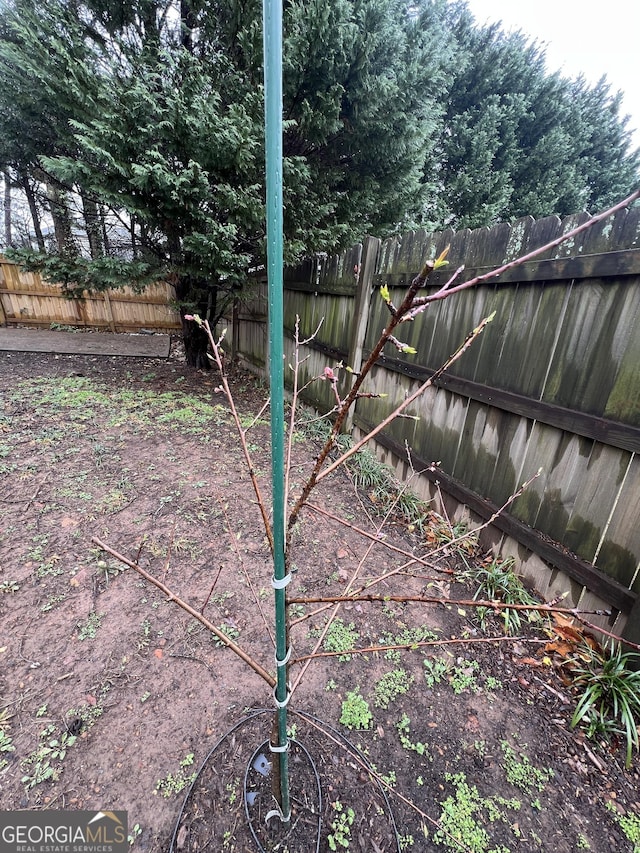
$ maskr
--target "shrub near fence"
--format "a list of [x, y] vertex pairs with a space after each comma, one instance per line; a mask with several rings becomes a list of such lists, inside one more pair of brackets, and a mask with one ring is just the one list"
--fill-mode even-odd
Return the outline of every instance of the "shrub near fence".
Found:
[[[442, 489], [449, 510], [464, 504], [474, 515], [486, 520], [540, 467], [543, 473], [495, 523], [487, 539], [503, 553], [515, 555], [525, 577], [548, 599], [568, 591], [567, 606], [610, 607], [613, 615], [599, 623], [625, 633], [626, 638], [640, 642], [640, 524], [640, 334], [640, 210], [623, 211], [560, 247], [484, 285], [430, 305], [427, 311], [402, 329], [403, 339], [417, 349], [417, 356], [388, 352], [373, 373], [370, 388], [389, 397], [357, 401], [354, 428], [366, 429], [389, 413], [393, 405], [438, 368], [482, 318], [496, 310], [495, 318], [478, 341], [409, 412], [418, 419], [399, 419], [378, 437], [378, 450], [405, 476], [408, 470], [405, 447], [410, 446], [414, 467], [423, 469], [436, 460], [441, 470], [422, 479], [425, 493], [434, 499]], [[429, 287], [434, 289], [460, 264], [466, 265], [460, 280], [467, 280], [546, 243], [589, 218], [584, 214], [561, 220], [555, 217], [456, 233], [413, 232], [381, 242], [371, 238], [337, 257], [316, 259], [285, 273], [285, 320], [288, 358], [292, 364], [296, 316], [300, 317], [300, 338], [311, 337], [322, 319], [317, 336], [303, 347], [302, 383], [340, 360], [357, 370], [387, 320], [387, 309], [375, 291], [385, 283], [395, 301], [423, 264], [450, 243], [450, 271], [438, 274]], [[266, 363], [263, 311], [246, 308], [236, 316], [233, 336], [238, 354], [259, 369]], [[306, 390], [307, 400], [324, 411], [332, 406], [328, 383], [316, 382]]]
[[160, 330], [180, 329], [181, 325], [178, 311], [171, 306], [171, 300], [175, 298], [174, 290], [168, 283], [160, 282], [149, 287], [139, 294], [130, 288], [125, 288], [90, 294], [86, 293], [80, 298], [70, 298], [66, 296], [61, 285], [44, 282], [39, 274], [22, 271], [19, 266], [0, 256], [0, 323], [47, 328], [53, 324], [99, 328], [103, 328], [115, 332], [137, 331], [141, 328]]

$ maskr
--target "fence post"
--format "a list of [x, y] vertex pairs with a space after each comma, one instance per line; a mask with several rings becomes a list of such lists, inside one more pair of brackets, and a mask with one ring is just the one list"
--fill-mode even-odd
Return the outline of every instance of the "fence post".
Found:
[[[354, 322], [352, 328], [347, 364], [357, 375], [363, 363], [363, 349], [368, 325], [373, 281], [381, 240], [369, 235], [364, 242], [361, 263], [361, 267], [354, 302]], [[352, 431], [354, 408], [353, 406], [345, 420], [344, 428], [346, 432]], [[353, 378], [348, 386], [352, 386]]]
[[105, 290], [103, 294], [108, 322], [112, 333], [116, 333], [116, 327], [115, 325], [112, 307], [108, 291]]

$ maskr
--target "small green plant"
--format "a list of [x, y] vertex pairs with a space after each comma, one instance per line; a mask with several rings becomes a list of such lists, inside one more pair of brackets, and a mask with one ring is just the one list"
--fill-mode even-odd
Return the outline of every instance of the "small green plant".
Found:
[[439, 684], [446, 679], [451, 671], [452, 667], [450, 662], [443, 658], [428, 658], [423, 661], [425, 669], [425, 677], [428, 687], [432, 689], [437, 684]]
[[142, 831], [140, 826], [137, 822], [131, 829], [128, 835], [128, 842], [131, 848], [134, 844], [136, 839], [141, 835]]
[[78, 639], [82, 641], [88, 639], [94, 639], [100, 626], [104, 614], [100, 614], [95, 611], [91, 611], [89, 615], [85, 621], [77, 623], [78, 631]]
[[[429, 628], [425, 626], [421, 626], [417, 628], [412, 628], [404, 627], [400, 632], [395, 633], [388, 631], [383, 632], [379, 639], [379, 644], [384, 646], [389, 645], [406, 646], [409, 650], [414, 650], [419, 648], [419, 643], [426, 641], [434, 641], [438, 639], [436, 634]], [[401, 659], [401, 649], [390, 649], [385, 652], [384, 657], [388, 660], [399, 663]]]
[[[488, 564], [470, 567], [460, 574], [460, 578], [479, 584], [473, 600], [485, 599], [506, 604], [536, 605], [540, 603], [524, 586], [513, 570], [515, 560], [511, 557], [503, 561], [495, 559]], [[500, 610], [499, 616], [503, 621], [504, 633], [515, 634], [520, 631], [522, 622], [520, 611], [506, 607]], [[479, 607], [476, 611], [482, 630], [486, 630], [489, 618], [496, 613], [490, 608]], [[541, 617], [536, 610], [528, 611], [528, 622], [539, 621]]]
[[240, 779], [236, 778], [234, 780], [227, 783], [225, 787], [229, 800], [229, 804], [232, 805], [236, 802], [238, 796], [238, 792], [240, 784]]
[[340, 723], [350, 729], [363, 730], [370, 729], [372, 722], [372, 715], [370, 711], [369, 705], [357, 689], [348, 692], [346, 698], [343, 702], [341, 708], [341, 712]]
[[[10, 728], [9, 719], [10, 719], [8, 711], [5, 709], [0, 712], [0, 754], [14, 752], [16, 747], [13, 744], [12, 739], [9, 733]], [[0, 772], [8, 765], [8, 761], [5, 757], [0, 757]]]
[[337, 851], [339, 848], [348, 849], [350, 845], [351, 835], [351, 828], [355, 819], [355, 813], [353, 809], [349, 807], [345, 810], [343, 805], [338, 799], [331, 804], [336, 814], [331, 826], [332, 832], [328, 835], [327, 840], [329, 847], [331, 851]]
[[493, 692], [502, 689], [502, 682], [498, 679], [493, 676], [486, 676], [484, 683], [484, 686], [487, 691]]
[[297, 604], [293, 604], [289, 606], [289, 616], [291, 619], [295, 619], [299, 618], [304, 615], [305, 611], [305, 606]]
[[339, 652], [338, 661], [347, 661], [351, 659], [351, 655], [344, 653], [354, 648], [360, 634], [355, 629], [354, 622], [347, 625], [340, 618], [332, 620], [324, 640], [324, 650], [332, 652]]
[[179, 793], [192, 784], [196, 777], [196, 772], [188, 773], [188, 769], [194, 764], [194, 753], [189, 753], [180, 762], [178, 771], [175, 775], [170, 773], [163, 779], [159, 780], [156, 785], [156, 789], [166, 798]]
[[607, 808], [614, 816], [620, 828], [627, 838], [634, 846], [633, 853], [640, 853], [640, 816], [630, 811], [627, 815], [619, 815], [614, 804], [610, 801], [607, 801]]
[[59, 595], [51, 595], [47, 600], [40, 608], [41, 612], [48, 612], [52, 610], [59, 604], [66, 600], [66, 595], [63, 594]]
[[72, 720], [79, 721], [86, 730], [90, 729], [103, 714], [104, 712], [103, 702], [108, 690], [103, 688], [100, 692], [95, 704], [84, 704], [77, 708], [69, 709], [64, 716], [67, 721]]
[[[124, 572], [126, 567], [114, 559], [106, 560], [100, 558], [96, 560], [96, 565], [99, 571], [103, 574], [105, 586], [108, 586], [110, 579], [116, 577]], [[92, 549], [94, 555], [99, 555], [101, 552], [97, 549]]]
[[7, 594], [18, 592], [21, 586], [16, 582], [7, 580], [3, 580], [5, 581], [0, 582], [0, 594], [6, 593]]
[[399, 696], [407, 693], [414, 680], [413, 676], [407, 673], [406, 669], [397, 669], [384, 674], [381, 678], [377, 680], [374, 690], [374, 706], [384, 709], [387, 709], [392, 701]]
[[640, 748], [637, 721], [640, 717], [640, 671], [638, 667], [639, 655], [624, 653], [619, 644], [612, 643], [610, 647], [593, 648], [585, 642], [570, 662], [574, 689], [581, 695], [571, 721], [572, 729], [580, 723], [585, 729], [588, 737], [593, 738], [600, 735], [622, 734], [626, 741], [626, 768], [630, 769], [633, 748]]
[[146, 618], [141, 622], [142, 637], [138, 640], [137, 645], [138, 650], [140, 651], [148, 647], [150, 642], [151, 630], [151, 625], [150, 620]]
[[59, 737], [55, 736], [55, 725], [49, 724], [40, 733], [38, 747], [26, 758], [21, 763], [22, 768], [26, 771], [21, 780], [23, 786], [28, 790], [48, 780], [55, 781], [60, 777], [61, 767], [51, 762], [62, 761], [65, 757], [68, 749], [75, 744], [77, 737], [67, 732], [62, 733]]
[[477, 675], [479, 671], [479, 664], [476, 660], [470, 661], [459, 659], [451, 672], [449, 680], [455, 694], [459, 695], [466, 690], [471, 690], [476, 693], [480, 690], [477, 684]]
[[400, 720], [396, 725], [399, 734], [402, 747], [408, 750], [415, 751], [418, 755], [423, 756], [427, 753], [427, 747], [422, 742], [412, 742], [409, 736], [410, 732], [410, 718], [404, 713]]
[[546, 784], [554, 775], [553, 769], [548, 768], [540, 769], [531, 764], [530, 760], [522, 749], [517, 753], [506, 740], [500, 744], [503, 755], [503, 767], [508, 782], [529, 794], [535, 791], [542, 792]]
[[[237, 639], [240, 635], [239, 630], [235, 627], [226, 623], [217, 626], [220, 631], [231, 640]], [[223, 641], [219, 639], [215, 639], [214, 644], [221, 648], [226, 646]]]

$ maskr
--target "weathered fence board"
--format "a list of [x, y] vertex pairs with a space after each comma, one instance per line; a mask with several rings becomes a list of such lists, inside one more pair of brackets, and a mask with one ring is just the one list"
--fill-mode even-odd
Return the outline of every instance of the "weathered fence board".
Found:
[[170, 304], [175, 295], [173, 289], [168, 283], [160, 282], [150, 286], [140, 293], [130, 288], [125, 288], [91, 294], [86, 293], [80, 298], [68, 298], [61, 285], [43, 281], [39, 274], [21, 271], [19, 266], [0, 257], [0, 317], [5, 324], [39, 327], [48, 327], [54, 324], [109, 329], [113, 331], [130, 331], [142, 328], [168, 330], [181, 328], [178, 311]]
[[[521, 563], [529, 565], [528, 552], [538, 555], [526, 571], [544, 593], [557, 592], [564, 582], [573, 600], [603, 601], [626, 614], [632, 613], [640, 586], [640, 333], [640, 210], [623, 211], [569, 241], [477, 287], [431, 305], [414, 322], [401, 325], [397, 336], [418, 351], [411, 357], [389, 347], [370, 377], [367, 389], [389, 397], [359, 400], [353, 422], [360, 430], [379, 422], [403, 399], [433, 374], [486, 315], [497, 313], [480, 338], [424, 396], [379, 436], [378, 447], [403, 471], [408, 447], [417, 470], [437, 461], [441, 469], [426, 476], [481, 518], [488, 518], [540, 468], [544, 471], [494, 525], [508, 537], [502, 543], [505, 553], [517, 553]], [[357, 247], [344, 254], [288, 272], [285, 280], [286, 330], [290, 341], [297, 314], [304, 335], [312, 334], [322, 314], [326, 318], [316, 339], [305, 347], [304, 381], [322, 374], [323, 368], [360, 352], [366, 359], [388, 319], [388, 309], [374, 291], [385, 283], [395, 303], [427, 259], [436, 257], [450, 243], [449, 267], [431, 277], [426, 293], [442, 286], [461, 264], [463, 281], [493, 269], [562, 235], [589, 219], [586, 213], [562, 219], [551, 217], [536, 221], [529, 217], [496, 228], [434, 234], [417, 231]], [[326, 410], [334, 404], [328, 383], [319, 381], [307, 388], [307, 398]], [[542, 561], [553, 569], [545, 578]], [[437, 496], [433, 484], [424, 493]], [[570, 577], [559, 581], [556, 569]]]

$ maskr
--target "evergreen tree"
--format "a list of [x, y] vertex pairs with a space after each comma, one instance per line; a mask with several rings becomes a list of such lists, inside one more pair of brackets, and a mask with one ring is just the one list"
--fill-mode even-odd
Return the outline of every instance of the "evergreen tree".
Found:
[[[261, 2], [252, 0], [11, 0], [0, 16], [0, 163], [28, 193], [31, 208], [37, 218], [36, 187], [45, 191], [58, 239], [58, 252], [22, 258], [70, 287], [97, 289], [124, 284], [143, 285], [162, 276], [174, 283], [183, 314], [197, 312], [213, 321], [246, 284], [248, 269], [262, 265], [265, 253]], [[628, 151], [629, 136], [619, 102], [604, 80], [594, 87], [545, 72], [544, 52], [521, 33], [505, 34], [499, 26], [477, 27], [464, 2], [437, 0], [287, 0], [284, 24], [284, 185], [285, 261], [291, 262], [303, 254], [340, 248], [370, 233], [381, 235], [418, 223], [434, 227], [475, 227], [526, 215], [541, 216], [602, 207], [630, 190], [638, 179], [638, 155]], [[206, 366], [205, 338], [189, 324], [183, 324], [188, 361]], [[105, 217], [129, 235], [119, 246], [107, 237]], [[73, 217], [85, 227], [88, 250], [79, 255]]]
[[435, 226], [476, 227], [526, 216], [564, 215], [584, 209], [597, 210], [631, 192], [638, 180], [639, 154], [629, 150], [630, 138], [626, 118], [620, 114], [620, 95], [612, 95], [605, 79], [590, 88], [581, 77], [576, 82], [546, 71], [544, 50], [521, 32], [505, 33], [498, 24], [479, 28], [467, 8], [461, 4], [449, 20], [457, 45], [457, 65], [445, 94], [446, 112], [436, 150], [439, 191], [423, 209], [423, 220]]
[[[81, 7], [58, 0], [46, 0], [46, 10], [8, 22], [17, 46], [1, 53], [4, 75], [39, 79], [45, 99], [58, 99], [69, 112], [70, 139], [62, 132], [63, 145], [41, 151], [38, 161], [64, 185], [136, 223], [137, 256], [125, 263], [122, 258], [75, 259], [63, 256], [30, 259], [70, 285], [100, 287], [164, 275], [173, 280], [184, 312], [198, 311], [212, 320], [246, 281], [247, 268], [261, 265], [265, 253], [261, 4], [253, 0], [172, 5], [151, 0], [114, 3], [92, 0]], [[337, 0], [332, 4], [291, 0], [285, 12], [285, 139], [284, 188], [287, 261], [320, 248], [326, 252], [355, 240], [368, 231], [386, 231], [417, 205], [421, 193], [420, 168], [438, 110], [435, 101], [447, 59], [446, 34], [432, 13], [432, 27], [419, 26], [416, 14], [403, 0]], [[184, 325], [190, 363], [205, 365], [203, 338], [191, 339], [192, 325]]]

